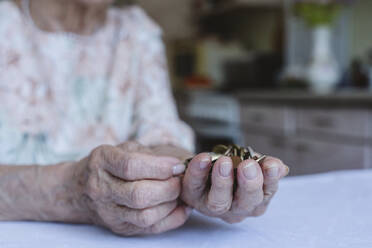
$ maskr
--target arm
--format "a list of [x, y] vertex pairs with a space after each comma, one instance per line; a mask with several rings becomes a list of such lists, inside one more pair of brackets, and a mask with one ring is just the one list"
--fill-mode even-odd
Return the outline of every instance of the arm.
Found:
[[90, 155], [81, 161], [42, 167], [38, 166], [26, 166], [20, 167], [0, 166], [0, 221], [20, 220], [53, 221], [94, 224], [102, 226], [120, 235], [127, 236], [131, 235], [159, 233], [174, 229], [182, 225], [188, 218], [190, 211], [187, 207], [179, 204], [178, 199], [181, 188], [181, 180], [178, 176], [184, 172], [185, 166], [177, 159], [169, 157], [154, 156], [137, 143], [128, 142], [116, 147], [110, 146], [101, 146], [92, 151]]
[[58, 165], [48, 166], [0, 166], [0, 220], [24, 220], [47, 221], [56, 221], [80, 223], [90, 223], [89, 213], [83, 205], [80, 198], [81, 192], [79, 185], [80, 176], [81, 172], [75, 167], [73, 163], [63, 163]]

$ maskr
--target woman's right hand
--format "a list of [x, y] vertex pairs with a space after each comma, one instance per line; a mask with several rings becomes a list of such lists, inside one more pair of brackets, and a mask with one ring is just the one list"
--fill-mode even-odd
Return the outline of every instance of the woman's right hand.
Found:
[[86, 158], [77, 163], [77, 168], [80, 181], [79, 185], [81, 198], [80, 202], [90, 212], [89, 217], [95, 224], [103, 226], [120, 235], [127, 236], [133, 235], [159, 233], [174, 229], [184, 224], [192, 210], [179, 204], [177, 200], [181, 190], [181, 179], [177, 176], [184, 172], [185, 168], [182, 162], [175, 158], [155, 156], [147, 149], [137, 143], [128, 142], [118, 146], [102, 146], [97, 148]]

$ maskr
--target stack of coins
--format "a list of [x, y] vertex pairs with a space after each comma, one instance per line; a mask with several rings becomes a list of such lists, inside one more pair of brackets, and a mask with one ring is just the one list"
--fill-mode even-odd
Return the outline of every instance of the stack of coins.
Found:
[[[267, 157], [264, 155], [259, 155], [258, 153], [254, 152], [252, 148], [248, 146], [249, 147], [241, 147], [237, 145], [218, 145], [213, 148], [211, 154], [210, 152], [211, 157], [212, 167], [216, 161], [221, 157], [223, 156], [227, 156], [231, 158], [233, 163], [234, 171], [235, 182], [234, 183], [234, 191], [236, 190], [237, 186], [237, 179], [236, 181], [237, 171], [238, 165], [243, 161], [248, 159], [252, 159], [258, 162], [259, 163], [264, 159]], [[193, 158], [189, 158], [185, 162], [186, 167], [190, 163]], [[211, 183], [211, 176], [209, 176], [207, 184], [209, 187]], [[212, 172], [212, 170], [210, 170], [210, 175]]]
[[[255, 152], [254, 152], [252, 148], [248, 146], [247, 148], [238, 146], [239, 145], [218, 145], [213, 148], [211, 154], [210, 152], [212, 163], [213, 165], [219, 158], [223, 156], [227, 156], [231, 158], [233, 162], [235, 170], [241, 162], [248, 159], [252, 159], [258, 162], [258, 163], [262, 161], [266, 156], [264, 155], [260, 155]], [[192, 159], [192, 158], [189, 159], [185, 161], [186, 167]]]

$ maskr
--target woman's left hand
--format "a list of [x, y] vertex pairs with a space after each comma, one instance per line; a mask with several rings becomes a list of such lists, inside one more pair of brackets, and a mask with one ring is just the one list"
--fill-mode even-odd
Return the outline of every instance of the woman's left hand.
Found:
[[211, 156], [207, 153], [202, 153], [193, 158], [189, 165], [183, 180], [183, 189], [181, 198], [185, 203], [206, 215], [220, 218], [229, 223], [237, 223], [242, 221], [249, 216], [260, 216], [265, 212], [270, 201], [278, 189], [278, 183], [280, 179], [288, 174], [289, 170], [287, 166], [280, 160], [276, 158], [270, 157], [265, 158], [260, 164], [253, 160], [246, 160], [240, 163], [237, 170], [237, 188], [235, 193], [233, 189], [234, 181], [234, 172], [232, 162], [230, 158], [225, 156], [218, 159], [213, 166], [211, 176], [211, 184], [209, 188], [207, 182], [211, 167]]

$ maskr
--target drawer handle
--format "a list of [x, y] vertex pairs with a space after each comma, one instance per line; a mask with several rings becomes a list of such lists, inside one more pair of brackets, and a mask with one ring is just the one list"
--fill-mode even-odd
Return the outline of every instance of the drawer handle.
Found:
[[334, 126], [333, 123], [332, 119], [328, 118], [324, 118], [320, 117], [315, 119], [314, 118], [313, 123], [314, 125], [321, 128], [330, 128]]

